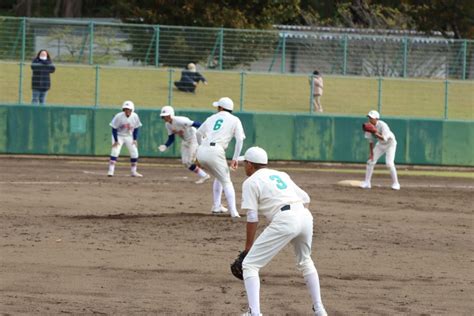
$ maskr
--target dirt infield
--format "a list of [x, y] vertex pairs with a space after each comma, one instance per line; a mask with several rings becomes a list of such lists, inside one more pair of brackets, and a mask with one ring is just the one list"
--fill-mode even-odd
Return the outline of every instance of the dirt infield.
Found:
[[[211, 216], [211, 182], [196, 186], [194, 176], [175, 160], [150, 160], [139, 167], [145, 178], [128, 178], [128, 165], [117, 165], [117, 177], [106, 178], [107, 161], [90, 159], [41, 159], [0, 157], [0, 315], [102, 314], [107, 315], [237, 315], [247, 307], [243, 283], [230, 275], [229, 265], [245, 244], [245, 218], [233, 223], [228, 216]], [[361, 179], [362, 175], [303, 169], [293, 166], [289, 172], [294, 179], [312, 198], [311, 210], [315, 218], [313, 258], [320, 274], [323, 300], [330, 315], [470, 315], [474, 309], [473, 179], [400, 176], [402, 191], [389, 190], [389, 176], [375, 174], [373, 182], [378, 186], [370, 190], [337, 186], [338, 180]], [[288, 247], [261, 271], [261, 302], [263, 315], [311, 315], [311, 303], [302, 276], [296, 271], [292, 250]], [[232, 173], [239, 205], [244, 169]]]

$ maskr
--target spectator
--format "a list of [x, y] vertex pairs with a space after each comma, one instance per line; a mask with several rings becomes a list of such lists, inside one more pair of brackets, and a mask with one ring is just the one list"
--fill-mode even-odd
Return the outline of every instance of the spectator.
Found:
[[51, 86], [50, 73], [55, 73], [55, 67], [52, 62], [51, 58], [47, 50], [40, 50], [35, 58], [32, 62], [31, 66], [32, 72], [32, 103], [35, 104], [39, 103], [44, 105], [47, 93]]
[[207, 85], [207, 81], [200, 73], [196, 71], [196, 66], [194, 63], [190, 63], [187, 65], [187, 69], [183, 70], [181, 74], [181, 78], [180, 81], [175, 81], [174, 83], [178, 90], [185, 92], [189, 92], [194, 93], [199, 81], [201, 81], [206, 85]]
[[[323, 108], [321, 104], [321, 97], [323, 93], [323, 80], [318, 70], [314, 70], [312, 77], [313, 91], [313, 111], [318, 112], [323, 112]], [[310, 83], [311, 85], [311, 81], [310, 79]]]

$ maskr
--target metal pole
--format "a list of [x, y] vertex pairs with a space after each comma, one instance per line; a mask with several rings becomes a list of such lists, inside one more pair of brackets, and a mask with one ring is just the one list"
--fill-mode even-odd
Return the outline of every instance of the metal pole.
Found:
[[466, 76], [467, 60], [467, 40], [464, 40], [463, 43], [463, 63], [462, 76], [462, 80], [466, 80]]
[[224, 28], [221, 28], [220, 31], [220, 39], [219, 56], [219, 70], [222, 70], [223, 68], [223, 57], [224, 49], [223, 44], [224, 46]]
[[240, 74], [240, 112], [243, 112], [244, 100], [244, 79], [245, 73], [242, 71]]
[[99, 102], [99, 68], [100, 70], [99, 65], [96, 65], [95, 68], [96, 72], [95, 81], [95, 94], [94, 107], [96, 107], [97, 109]]
[[173, 87], [172, 83], [173, 79], [173, 75], [174, 69], [169, 69], [168, 88], [168, 105], [172, 106], [172, 101]]
[[159, 26], [155, 26], [155, 32], [156, 36], [155, 45], [155, 67], [158, 67], [159, 65], [159, 49], [160, 31], [160, 26], [158, 25]]
[[408, 44], [408, 39], [406, 36], [403, 41], [403, 78], [406, 78], [407, 76], [407, 62]]
[[89, 46], [89, 65], [92, 65], [93, 63], [93, 54], [94, 36], [94, 22], [90, 22], [89, 25], [90, 39]]
[[21, 22], [22, 28], [22, 43], [21, 47], [20, 68], [19, 89], [19, 104], [23, 104], [23, 84], [24, 70], [24, 66], [26, 50], [26, 19], [27, 18], [23, 17]]
[[283, 36], [282, 41], [282, 50], [281, 63], [280, 67], [281, 65], [280, 71], [281, 73], [285, 73], [286, 63], [286, 32], [283, 32], [282, 35]]
[[314, 94], [314, 79], [315, 77], [313, 73], [310, 77], [310, 102], [309, 106], [310, 110], [310, 114], [314, 113], [313, 112]]
[[449, 81], [447, 80], [445, 80], [445, 92], [444, 109], [444, 119], [447, 120], [448, 118], [448, 89]]
[[381, 77], [380, 77], [378, 79], [378, 103], [377, 101], [378, 112], [381, 113], [382, 105], [382, 82], [383, 78]]
[[344, 35], [343, 46], [343, 75], [346, 75], [347, 71], [347, 54], [348, 40], [348, 36], [346, 35]]

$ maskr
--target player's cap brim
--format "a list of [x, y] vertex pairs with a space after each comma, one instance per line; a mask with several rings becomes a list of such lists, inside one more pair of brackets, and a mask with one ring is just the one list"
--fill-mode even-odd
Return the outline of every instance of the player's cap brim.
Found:
[[245, 156], [239, 156], [237, 159], [237, 161], [245, 161]]
[[218, 101], [214, 102], [211, 104], [215, 107], [216, 107], [220, 106]]

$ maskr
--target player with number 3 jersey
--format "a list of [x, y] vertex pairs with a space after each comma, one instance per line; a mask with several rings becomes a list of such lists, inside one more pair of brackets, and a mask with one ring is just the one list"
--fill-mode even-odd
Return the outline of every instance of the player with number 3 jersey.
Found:
[[221, 203], [222, 192], [224, 192], [230, 212], [230, 215], [234, 218], [240, 217], [237, 211], [235, 199], [235, 191], [230, 176], [229, 167], [226, 160], [226, 150], [233, 137], [236, 141], [233, 157], [230, 166], [233, 170], [237, 169], [238, 165], [237, 159], [241, 152], [245, 135], [240, 119], [232, 114], [234, 106], [233, 101], [227, 97], [223, 97], [218, 102], [213, 102], [213, 106], [216, 107], [218, 112], [208, 118], [197, 130], [197, 140], [200, 145], [197, 152], [197, 159], [202, 167], [209, 171], [215, 178], [213, 186], [213, 206], [211, 211], [215, 214], [228, 211]]

